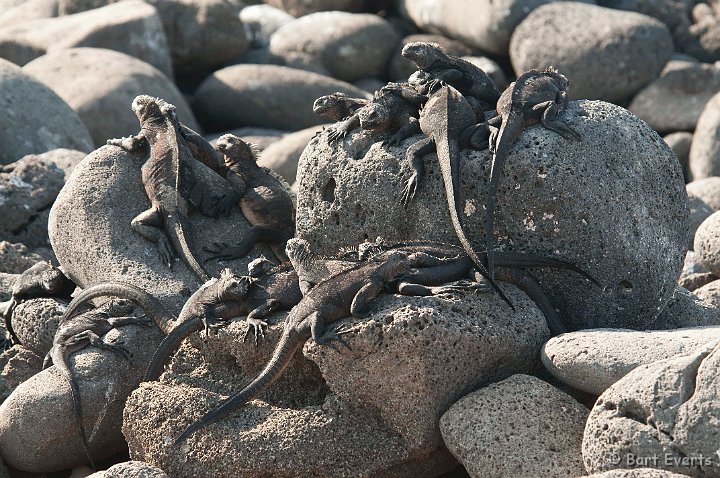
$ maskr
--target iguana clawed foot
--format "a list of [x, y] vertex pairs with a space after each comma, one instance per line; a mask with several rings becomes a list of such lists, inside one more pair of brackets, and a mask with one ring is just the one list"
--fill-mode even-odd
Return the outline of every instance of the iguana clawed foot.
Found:
[[341, 139], [346, 137], [348, 130], [344, 128], [338, 126], [334, 126], [329, 128], [328, 138], [329, 142], [334, 143]]
[[225, 327], [229, 324], [230, 320], [225, 318], [217, 317], [211, 317], [205, 316], [202, 320], [204, 325], [205, 335], [207, 337], [209, 337], [209, 333], [211, 329], [216, 331], [221, 328]]
[[166, 237], [161, 237], [158, 242], [156, 246], [159, 255], [161, 260], [168, 268], [172, 270], [172, 266], [175, 259], [175, 255], [171, 246], [169, 242]]
[[342, 324], [332, 330], [326, 330], [324, 334], [321, 338], [317, 340], [318, 345], [327, 345], [334, 349], [336, 352], [340, 352], [339, 348], [334, 342], [339, 342], [343, 346], [349, 351], [352, 351], [352, 349], [348, 343], [344, 340], [345, 339], [341, 336], [350, 332], [349, 326], [348, 328], [346, 324]]
[[243, 339], [243, 342], [247, 341], [248, 338], [251, 333], [254, 337], [254, 345], [258, 346], [260, 338], [265, 339], [264, 331], [269, 325], [263, 320], [247, 317], [246, 322], [248, 325], [247, 330]]
[[418, 187], [419, 182], [417, 173], [413, 173], [407, 182], [403, 190], [401, 200], [404, 207], [407, 208], [414, 198], [416, 194]]
[[460, 292], [467, 292], [471, 291], [476, 292], [485, 292], [491, 289], [490, 285], [485, 281], [460, 280], [446, 285], [431, 287], [430, 289], [433, 295], [450, 294]]
[[[125, 360], [129, 360], [131, 355], [129, 350], [125, 346], [124, 348], [123, 342], [119, 341], [113, 343], [105, 341], [99, 338], [92, 337], [89, 344], [101, 350], [107, 350], [112, 352], [123, 357]], [[77, 337], [82, 334], [78, 334]]]
[[215, 260], [221, 261], [234, 259], [238, 257], [239, 248], [230, 246], [226, 243], [215, 242], [211, 246], [203, 248], [203, 251], [208, 253], [211, 255], [203, 261], [205, 263]]

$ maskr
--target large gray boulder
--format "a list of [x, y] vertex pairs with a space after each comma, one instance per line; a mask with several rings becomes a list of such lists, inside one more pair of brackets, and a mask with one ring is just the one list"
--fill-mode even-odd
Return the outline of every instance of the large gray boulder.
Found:
[[[601, 284], [600, 288], [568, 271], [537, 271], [541, 284], [570, 326], [579, 328], [600, 327], [649, 328], [671, 299], [686, 252], [688, 209], [681, 167], [663, 140], [646, 124], [622, 108], [602, 102], [572, 101], [562, 118], [583, 137], [581, 141], [568, 141], [538, 125], [525, 130], [511, 149], [498, 190], [495, 224], [497, 248], [559, 256], [590, 272]], [[399, 200], [411, 169], [405, 159], [406, 148], [420, 137], [412, 137], [400, 147], [383, 148], [379, 142], [387, 136], [374, 137], [357, 129], [337, 145], [328, 144], [326, 132], [315, 137], [307, 146], [299, 164], [297, 234], [323, 253], [332, 253], [342, 246], [351, 246], [380, 235], [388, 240], [433, 240], [457, 242], [447, 211], [447, 203], [433, 154], [425, 157], [426, 175], [413, 202], [405, 209]], [[483, 249], [484, 211], [490, 157], [488, 151], [461, 153], [463, 168], [460, 187], [461, 211], [466, 231], [478, 250]]]
[[74, 109], [86, 125], [97, 147], [105, 144], [107, 140], [135, 134], [139, 129], [137, 119], [130, 106], [136, 96], [142, 94], [159, 97], [175, 105], [179, 116], [186, 125], [195, 130], [199, 127], [187, 102], [172, 81], [154, 66], [122, 53], [108, 49], [88, 48], [71, 48], [50, 52], [24, 66], [23, 70], [47, 85]]
[[706, 103], [698, 120], [690, 151], [689, 160], [689, 166], [692, 176], [695, 181], [720, 175], [720, 162], [717, 157], [720, 153], [720, 93], [715, 95]]
[[297, 170], [299, 159], [308, 143], [321, 130], [322, 126], [315, 126], [285, 135], [265, 148], [260, 156], [259, 165], [270, 168], [283, 177], [289, 184], [293, 184], [296, 179]]
[[[514, 31], [510, 46], [510, 57], [515, 71], [518, 75], [533, 68], [555, 67], [570, 80], [569, 97], [596, 99], [617, 102], [628, 98], [653, 79], [670, 59], [673, 53], [673, 41], [668, 28], [658, 20], [638, 13], [615, 10], [577, 2], [553, 2], [533, 10]], [[538, 47], [537, 38], [543, 38], [542, 46]]]
[[29, 154], [43, 153], [56, 148], [68, 148], [89, 152], [92, 148], [92, 141], [87, 129], [79, 117], [61, 98], [45, 85], [23, 72], [21, 68], [7, 61], [0, 59], [0, 103], [4, 112], [0, 117], [0, 165], [14, 162]]

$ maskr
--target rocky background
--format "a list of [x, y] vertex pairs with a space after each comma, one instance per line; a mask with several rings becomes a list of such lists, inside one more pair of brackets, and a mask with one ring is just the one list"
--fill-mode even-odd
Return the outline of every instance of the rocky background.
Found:
[[[672, 0], [269, 0], [262, 2], [227, 0], [0, 0], [0, 301], [8, 299], [16, 275], [40, 260], [58, 261], [81, 288], [107, 280], [126, 280], [147, 289], [176, 314], [197, 285], [183, 264], [169, 272], [129, 228], [130, 219], [147, 207], [136, 156], [105, 145], [107, 139], [134, 134], [140, 128], [129, 104], [138, 93], [161, 97], [175, 105], [181, 121], [210, 139], [229, 131], [259, 146], [262, 165], [274, 168], [297, 192], [297, 234], [324, 253], [380, 236], [390, 239], [454, 240], [434, 161], [427, 161], [428, 177], [435, 181], [406, 211], [397, 201], [410, 168], [403, 160], [411, 141], [383, 150], [378, 136], [357, 130], [336, 145], [329, 143], [322, 119], [311, 111], [315, 98], [335, 91], [366, 98], [387, 82], [405, 80], [415, 67], [399, 55], [404, 43], [429, 40], [485, 69], [501, 90], [525, 70], [552, 65], [569, 78], [571, 103], [564, 116], [584, 139], [575, 145], [541, 128], [529, 128], [517, 141], [498, 194], [497, 242], [508, 249], [559, 254], [594, 274], [601, 288], [566, 272], [537, 271], [554, 306], [576, 331], [551, 338], [540, 310], [517, 288], [502, 285], [517, 307], [514, 313], [494, 294], [411, 298], [381, 296], [368, 319], [350, 321], [352, 352], [336, 352], [309, 342], [279, 383], [238, 413], [175, 448], [170, 438], [261, 370], [280, 334], [282, 313], [275, 318], [261, 347], [243, 342], [246, 326], [240, 321], [206, 339], [196, 336], [185, 342], [161, 381], [139, 385], [144, 366], [163, 335], [133, 326], [111, 332], [134, 353], [130, 361], [89, 348], [75, 354], [93, 452], [102, 471], [89, 470], [77, 434], [67, 387], [53, 367], [40, 372], [43, 357], [66, 302], [40, 298], [22, 303], [13, 318], [26, 343], [0, 354], [0, 477], [297, 477], [301, 476], [506, 477], [720, 477], [720, 115], [720, 5], [720, 1]], [[464, 217], [469, 230], [482, 231], [489, 153], [463, 152]], [[191, 218], [197, 248], [242, 236], [248, 225], [238, 211], [225, 219]], [[247, 259], [209, 266], [212, 275], [227, 266], [244, 273], [248, 261], [269, 251], [258, 246]]]

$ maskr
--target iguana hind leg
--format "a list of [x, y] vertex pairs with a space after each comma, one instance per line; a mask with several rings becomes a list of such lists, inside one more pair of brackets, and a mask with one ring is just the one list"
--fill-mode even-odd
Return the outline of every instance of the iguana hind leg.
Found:
[[558, 104], [552, 101], [548, 101], [537, 105], [532, 109], [537, 110], [542, 110], [541, 123], [544, 127], [558, 134], [567, 140], [580, 140], [581, 136], [575, 131], [563, 122], [558, 119], [559, 109]]
[[132, 220], [131, 225], [134, 231], [146, 239], [155, 244], [162, 262], [168, 266], [166, 267], [172, 268], [172, 264], [175, 259], [175, 254], [163, 228], [164, 222], [164, 218], [162, 212], [156, 208], [151, 208], [141, 213]]
[[349, 331], [343, 330], [343, 326], [338, 327], [334, 330], [325, 330], [325, 321], [323, 318], [321, 313], [316, 311], [307, 317], [307, 319], [310, 323], [311, 334], [316, 343], [320, 345], [328, 345], [336, 351], [340, 351], [334, 342], [338, 342], [349, 350], [353, 350], [341, 336]]
[[150, 327], [154, 324], [153, 320], [148, 317], [144, 316], [135, 317], [133, 316], [126, 317], [111, 317], [107, 319], [108, 323], [114, 328], [122, 327], [129, 325], [137, 325], [145, 327]]
[[246, 323], [249, 325], [243, 341], [245, 341], [251, 333], [253, 334], [255, 347], [258, 345], [259, 338], [264, 338], [264, 331], [268, 326], [267, 322], [264, 320], [268, 315], [280, 309], [282, 305], [280, 301], [276, 299], [269, 299], [268, 301], [251, 311], [246, 318]]
[[402, 198], [403, 205], [407, 207], [414, 197], [417, 191], [418, 186], [424, 174], [424, 167], [423, 156], [434, 151], [435, 147], [435, 142], [433, 138], [427, 137], [420, 140], [409, 147], [407, 151], [406, 157], [412, 168], [413, 172], [407, 182], [403, 191]]
[[[236, 246], [230, 246], [225, 243], [216, 243], [209, 247], [202, 249], [211, 255], [204, 261], [207, 262], [213, 260], [231, 260], [245, 257], [257, 243], [275, 244], [284, 246], [285, 242], [285, 235], [278, 229], [260, 225], [253, 225], [248, 230], [246, 234]], [[276, 255], [280, 254], [280, 246], [274, 251]], [[282, 254], [283, 258], [287, 257], [283, 250]]]
[[419, 121], [415, 118], [410, 118], [408, 123], [404, 125], [398, 130], [388, 139], [382, 142], [383, 146], [399, 146], [403, 141], [412, 136], [421, 132]]

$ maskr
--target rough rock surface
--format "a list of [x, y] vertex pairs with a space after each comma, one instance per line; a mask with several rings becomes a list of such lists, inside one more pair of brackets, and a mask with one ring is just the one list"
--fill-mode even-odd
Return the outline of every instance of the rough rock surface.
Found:
[[37, 156], [29, 155], [14, 163], [4, 166], [0, 166], [0, 215], [3, 219], [0, 223], [0, 239], [24, 244], [30, 247], [44, 246], [48, 244], [47, 225], [49, 210], [64, 184], [64, 172], [53, 162], [41, 159]]
[[[497, 194], [495, 229], [499, 249], [558, 255], [591, 273], [603, 286], [598, 288], [569, 271], [539, 271], [538, 276], [556, 308], [575, 327], [649, 328], [673, 293], [686, 251], [688, 210], [681, 169], [669, 148], [648, 125], [620, 107], [601, 102], [572, 102], [562, 117], [583, 137], [582, 141], [568, 141], [539, 126], [527, 128], [511, 149]], [[399, 203], [403, 187], [410, 173], [403, 149], [420, 138], [412, 137], [400, 148], [383, 149], [377, 139], [357, 129], [338, 145], [328, 145], [324, 132], [311, 141], [300, 160], [297, 226], [297, 235], [310, 241], [322, 254], [380, 236], [388, 240], [426, 239], [456, 242], [435, 160], [431, 154], [425, 158], [426, 175], [412, 204], [406, 209]], [[463, 220], [471, 241], [479, 248], [483, 240], [485, 199], [489, 166], [488, 152], [462, 152], [463, 169], [460, 187]]]
[[339, 91], [354, 97], [368, 97], [367, 93], [347, 83], [317, 74], [286, 67], [271, 65], [234, 65], [215, 72], [201, 84], [195, 94], [194, 108], [198, 118], [207, 131], [220, 131], [244, 125], [258, 126], [286, 130], [296, 130], [327, 122], [312, 112], [312, 104], [318, 97]]
[[[631, 96], [654, 78], [671, 58], [673, 51], [673, 42], [668, 28], [658, 20], [641, 14], [616, 10], [575, 2], [558, 2], [544, 5], [531, 12], [527, 17], [514, 31], [510, 46], [510, 57], [515, 71], [518, 75], [532, 68], [544, 68], [551, 64], [570, 80], [569, 97], [600, 99], [616, 102]], [[543, 38], [543, 48], [537, 48], [537, 38]]]
[[691, 354], [708, 345], [712, 346], [720, 341], [720, 326], [711, 326], [662, 331], [636, 331], [617, 329], [607, 329], [585, 330], [561, 335], [553, 338], [544, 345], [541, 355], [544, 366], [554, 376], [571, 387], [599, 396], [607, 389], [638, 366], [648, 364], [668, 358]]
[[368, 76], [384, 77], [389, 59], [399, 39], [392, 25], [377, 15], [367, 14], [357, 14], [336, 11], [316, 13], [304, 16], [279, 28], [272, 36], [270, 43], [270, 52], [278, 57], [291, 59], [298, 54], [308, 57], [311, 62], [320, 64], [328, 70], [333, 77], [346, 81], [352, 81]]
[[638, 367], [610, 388], [599, 398], [588, 419], [583, 440], [583, 456], [586, 469], [592, 473], [617, 468], [627, 468], [635, 456], [647, 459], [649, 463], [637, 463], [633, 466], [650, 466], [693, 476], [718, 476], [717, 451], [720, 447], [716, 424], [720, 418], [720, 402], [718, 398], [717, 368], [720, 364], [720, 346], [685, 356], [673, 358]]
[[711, 272], [720, 276], [720, 212], [715, 212], [710, 216], [700, 225], [695, 234], [694, 245], [694, 251], [697, 259]]
[[36, 263], [43, 261], [43, 257], [28, 250], [27, 245], [16, 243], [16, 244], [5, 241], [0, 241], [0, 272], [12, 274], [19, 274], [28, 269]]
[[692, 251], [694, 248], [694, 243], [696, 232], [702, 223], [712, 215], [715, 211], [707, 204], [699, 198], [694, 196], [688, 196], [688, 205], [690, 212], [690, 222], [688, 230], [688, 248]]
[[24, 301], [17, 305], [12, 318], [12, 326], [21, 344], [42, 358], [50, 351], [59, 322], [66, 309], [67, 302], [53, 298], [39, 298]]
[[41, 153], [58, 148], [70, 148], [88, 152], [92, 149], [92, 141], [85, 126], [77, 115], [68, 105], [46, 86], [23, 72], [21, 68], [7, 61], [0, 59], [0, 109], [3, 113], [0, 117], [0, 165], [11, 163], [29, 154]]
[[43, 359], [29, 349], [17, 345], [5, 351], [0, 356], [0, 402], [4, 401], [12, 392], [16, 388], [22, 383], [41, 371], [42, 367]]
[[272, 169], [283, 177], [290, 184], [295, 183], [299, 158], [310, 140], [323, 128], [319, 126], [314, 126], [284, 136], [273, 143], [263, 150], [258, 164]]
[[720, 90], [720, 65], [706, 64], [694, 61], [678, 60], [671, 60], [662, 70], [659, 77], [654, 80], [635, 95], [629, 105], [628, 109], [650, 124], [655, 130], [661, 132], [690, 131], [694, 130], [700, 116], [709, 100]]
[[697, 123], [697, 127], [694, 135], [689, 158], [689, 166], [693, 179], [697, 180], [720, 175], [720, 162], [717, 158], [720, 153], [720, 142], [717, 137], [720, 132], [720, 93], [718, 93], [707, 102]]
[[421, 30], [445, 35], [492, 54], [503, 56], [507, 55], [511, 34], [518, 24], [534, 9], [552, 0], [444, 0], [440, 2], [433, 0], [399, 0], [399, 7], [402, 14], [414, 22]]
[[720, 210], [720, 177], [711, 176], [706, 178], [694, 180], [686, 186], [688, 196], [698, 198], [704, 202], [715, 211]]
[[168, 478], [168, 476], [160, 469], [152, 465], [138, 461], [129, 461], [114, 465], [106, 470], [100, 471], [88, 476], [87, 478]]
[[[86, 459], [75, 423], [69, 386], [53, 366], [35, 375], [20, 385], [0, 406], [0, 449], [7, 464], [21, 470], [39, 473], [57, 471], [86, 463]], [[84, 424], [87, 431], [91, 452], [98, 460], [124, 450], [125, 443], [120, 430], [125, 401], [130, 392], [137, 387], [153, 352], [163, 335], [157, 327], [147, 328], [133, 325], [115, 329], [104, 336], [105, 340], [112, 342], [121, 341], [133, 356], [127, 360], [108, 351], [100, 351], [92, 347], [86, 347], [70, 357], [70, 364], [78, 380], [83, 408]]]
[[153, 66], [114, 50], [91, 48], [73, 48], [51, 52], [25, 65], [24, 70], [47, 85], [74, 109], [86, 125], [97, 147], [105, 144], [108, 139], [129, 136], [139, 130], [137, 118], [129, 106], [137, 95], [144, 94], [161, 98], [176, 106], [179, 119], [192, 129], [199, 130], [198, 125], [189, 106], [174, 84], [163, 73]]
[[321, 11], [341, 11], [356, 12], [377, 10], [389, 3], [388, 0], [267, 0], [266, 3], [286, 11], [292, 15], [297, 17]]
[[[72, 177], [60, 194], [50, 213], [49, 229], [50, 239], [59, 261], [71, 278], [82, 288], [100, 282], [113, 281], [130, 282], [156, 296], [174, 313], [178, 313], [183, 303], [198, 286], [198, 279], [182, 261], [176, 261], [171, 271], [161, 261], [154, 245], [137, 234], [130, 227], [131, 220], [150, 206], [140, 176], [140, 169], [146, 153], [129, 153], [117, 147], [105, 146], [92, 153], [78, 165]], [[249, 225], [238, 209], [229, 216], [214, 219], [198, 214], [190, 214], [189, 245], [201, 264], [207, 254], [202, 249], [215, 241], [233, 243], [243, 236]], [[226, 193], [226, 182], [199, 162], [193, 162], [194, 174], [212, 185], [213, 194]], [[244, 273], [247, 263], [258, 256], [252, 253], [248, 257], [221, 265], [216, 262], [204, 264], [210, 275], [217, 276], [222, 268], [226, 266]], [[272, 257], [270, 250], [260, 245], [255, 251], [261, 251]]]
[[90, 47], [114, 49], [125, 53], [155, 66], [167, 75], [172, 77], [172, 67], [165, 34], [156, 10], [151, 5], [139, 0], [128, 0], [123, 2], [76, 14], [52, 18], [32, 20], [5, 27], [0, 32], [0, 57], [8, 59], [16, 64], [23, 65], [49, 51], [74, 47]]
[[[172, 383], [146, 384], [129, 397], [123, 429], [133, 457], [158, 465], [172, 476], [266, 476], [268, 468], [277, 476], [435, 476], [456, 466], [441, 444], [437, 422], [442, 413], [470, 387], [533, 369], [540, 346], [548, 334], [543, 317], [527, 298], [510, 286], [504, 287], [518, 307], [515, 314], [496, 296], [451, 295], [417, 298], [383, 295], [372, 305], [372, 313], [367, 319], [346, 319], [351, 331], [345, 337], [353, 351], [338, 352], [310, 341], [304, 348], [304, 355], [317, 364], [315, 375], [320, 381], [317, 366], [332, 393], [308, 394], [298, 378], [311, 376], [289, 369], [294, 381], [285, 376], [259, 398], [227, 418], [198, 432], [179, 447], [170, 446], [171, 440], [196, 417], [229, 393], [261, 370], [280, 334], [282, 325], [274, 320], [261, 347], [242, 342], [246, 325], [236, 322], [205, 342], [201, 355], [213, 357], [205, 367], [172, 365], [172, 371], [163, 377]], [[212, 373], [203, 383], [197, 377], [217, 369], [223, 363], [235, 375], [230, 378]], [[222, 357], [222, 349], [239, 363], [230, 368]], [[291, 390], [278, 396], [273, 393], [276, 385]], [[233, 336], [232, 342], [222, 338], [227, 334]], [[279, 439], [283, 447], [273, 446]]]
[[693, 137], [693, 133], [682, 131], [671, 133], [663, 137], [664, 141], [668, 144], [675, 154], [682, 165], [684, 175], [686, 183], [691, 181], [692, 177], [689, 168], [689, 153], [691, 148]]
[[691, 293], [677, 285], [667, 307], [658, 317], [652, 326], [656, 329], [661, 330], [668, 330], [689, 327], [713, 326], [720, 325], [720, 309], [705, 302], [693, 293]]
[[681, 276], [678, 281], [678, 284], [682, 287], [692, 292], [720, 278], [714, 274], [710, 272], [706, 272], [700, 273], [693, 274], [686, 276]]
[[720, 308], [720, 281], [716, 280], [708, 283], [694, 290], [693, 293], [701, 300], [705, 303], [711, 306]]
[[440, 429], [444, 442], [472, 477], [486, 477], [490, 469], [494, 477], [542, 477], [577, 476], [584, 473], [580, 449], [584, 424], [589, 410], [568, 395], [540, 379], [526, 375], [513, 375], [512, 377], [469, 394], [458, 401], [440, 418]]
[[657, 469], [655, 468], [636, 468], [632, 469], [623, 469], [611, 470], [586, 476], [580, 478], [685, 478], [689, 475], [680, 474]]

